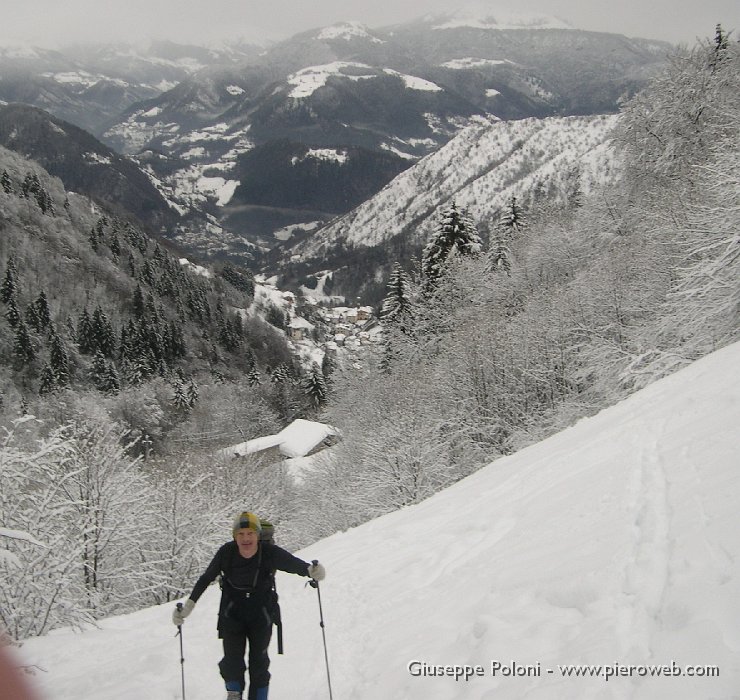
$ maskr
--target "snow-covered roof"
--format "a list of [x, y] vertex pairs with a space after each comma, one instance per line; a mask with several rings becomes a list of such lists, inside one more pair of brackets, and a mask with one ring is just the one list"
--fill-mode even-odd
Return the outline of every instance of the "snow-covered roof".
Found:
[[315, 326], [305, 319], [299, 316], [294, 316], [291, 320], [289, 324], [290, 328], [298, 328], [313, 329]]
[[223, 449], [219, 453], [228, 457], [242, 457], [251, 454], [257, 453], [276, 446], [280, 444], [279, 434], [251, 439]]
[[337, 434], [336, 429], [323, 423], [301, 419], [297, 419], [279, 433], [282, 438], [280, 445], [280, 452], [288, 457], [298, 457], [306, 455], [328, 437]]
[[234, 458], [254, 454], [273, 447], [278, 447], [281, 454], [286, 458], [303, 457], [309, 453], [328, 437], [337, 434], [336, 428], [319, 422], [302, 419], [297, 419], [277, 434], [252, 439], [223, 449], [219, 452], [222, 456]]

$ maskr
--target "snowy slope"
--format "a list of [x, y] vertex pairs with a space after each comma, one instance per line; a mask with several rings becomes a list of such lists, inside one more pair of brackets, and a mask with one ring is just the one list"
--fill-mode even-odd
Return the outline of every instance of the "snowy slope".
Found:
[[[483, 699], [724, 699], [740, 697], [740, 522], [740, 343], [719, 351], [558, 435], [493, 464], [425, 502], [314, 544], [302, 556], [321, 559], [329, 569], [322, 593], [335, 698], [428, 700]], [[105, 621], [80, 635], [64, 630], [27, 642], [21, 653], [44, 670], [38, 677], [49, 700], [169, 700], [180, 697], [179, 647], [169, 620], [172, 604]], [[316, 593], [297, 577], [283, 575], [277, 580], [283, 603], [286, 656], [273, 658], [273, 698], [315, 700], [328, 697]], [[201, 700], [222, 696], [216, 665], [220, 654], [214, 627], [218, 591], [208, 591], [185, 626], [185, 664], [188, 699]], [[562, 678], [558, 664], [668, 664], [717, 666], [720, 677]], [[406, 667], [412, 659], [432, 665], [461, 664], [482, 665], [483, 676], [464, 681], [446, 677], [412, 677]], [[541, 676], [507, 677], [489, 672], [493, 660], [540, 666]]]

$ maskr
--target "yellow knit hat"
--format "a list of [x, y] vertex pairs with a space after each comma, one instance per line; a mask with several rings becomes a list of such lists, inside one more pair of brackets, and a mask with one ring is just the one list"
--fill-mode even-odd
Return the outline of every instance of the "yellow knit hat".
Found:
[[242, 512], [235, 517], [233, 521], [232, 528], [233, 534], [236, 535], [236, 532], [241, 529], [251, 529], [259, 534], [262, 529], [260, 518], [251, 512]]

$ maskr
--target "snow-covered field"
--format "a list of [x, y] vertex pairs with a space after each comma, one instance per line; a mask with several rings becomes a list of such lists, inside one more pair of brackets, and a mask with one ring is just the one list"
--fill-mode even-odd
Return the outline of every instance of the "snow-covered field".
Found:
[[[724, 349], [562, 433], [493, 464], [424, 502], [314, 544], [301, 556], [324, 561], [329, 575], [321, 588], [334, 698], [359, 700], [580, 699], [740, 699], [740, 343]], [[179, 650], [169, 604], [104, 621], [81, 634], [63, 629], [25, 644], [20, 654], [39, 669], [37, 680], [47, 700], [172, 700], [181, 696]], [[273, 655], [272, 698], [314, 700], [329, 698], [316, 592], [300, 578], [283, 574], [278, 578], [285, 628], [285, 656]], [[216, 666], [220, 655], [214, 627], [218, 589], [208, 591], [184, 626], [186, 698], [206, 700], [224, 697]], [[602, 665], [602, 677], [564, 677], [559, 667], [571, 664]], [[431, 674], [439, 666], [470, 665], [473, 676], [467, 680]], [[672, 673], [701, 673], [705, 675], [650, 676], [649, 664]], [[719, 668], [719, 677], [708, 676], [707, 666]], [[515, 664], [530, 675], [512, 673]]]

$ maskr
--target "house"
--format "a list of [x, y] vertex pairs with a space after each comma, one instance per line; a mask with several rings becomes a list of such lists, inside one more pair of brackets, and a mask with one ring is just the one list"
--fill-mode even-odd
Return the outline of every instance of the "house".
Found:
[[221, 456], [234, 459], [253, 454], [259, 454], [263, 456], [274, 457], [274, 461], [311, 455], [335, 443], [338, 439], [338, 433], [334, 427], [318, 422], [298, 418], [277, 434], [252, 439], [223, 449], [218, 452]]
[[314, 329], [314, 325], [301, 317], [295, 315], [291, 320], [288, 326], [288, 334], [291, 339], [296, 341], [300, 341], [305, 339], [308, 334]]

